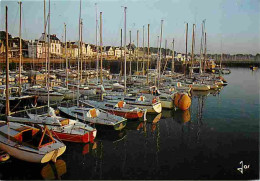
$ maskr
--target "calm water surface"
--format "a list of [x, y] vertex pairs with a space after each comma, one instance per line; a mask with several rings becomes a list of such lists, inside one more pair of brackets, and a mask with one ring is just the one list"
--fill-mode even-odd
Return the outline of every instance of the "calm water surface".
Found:
[[[98, 132], [98, 136], [94, 144], [79, 144], [67, 143], [67, 149], [64, 155], [60, 157], [56, 164], [51, 163], [42, 165], [23, 162], [12, 158], [5, 163], [0, 163], [0, 179], [84, 179], [82, 180], [91, 179], [259, 179], [259, 96], [260, 70], [253, 72], [248, 69], [242, 68], [237, 69], [233, 68], [231, 74], [224, 76], [230, 84], [225, 87], [217, 94], [213, 92], [197, 94], [193, 95], [191, 109], [185, 112], [167, 110], [158, 115], [151, 115], [147, 117], [149, 121], [145, 123], [140, 121], [128, 122], [126, 129], [120, 132], [106, 131], [108, 132]], [[242, 174], [236, 169], [241, 167], [240, 163], [242, 160], [244, 164], [250, 165]]]

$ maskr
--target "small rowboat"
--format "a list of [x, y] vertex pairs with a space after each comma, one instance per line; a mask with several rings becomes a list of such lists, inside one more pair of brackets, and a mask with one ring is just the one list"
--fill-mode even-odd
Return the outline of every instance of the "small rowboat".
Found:
[[7, 125], [4, 121], [0, 121], [0, 149], [6, 152], [10, 155], [18, 159], [29, 162], [41, 163], [45, 163], [51, 161], [56, 162], [56, 159], [66, 151], [66, 147], [63, 143], [56, 139], [52, 137], [50, 132], [46, 126], [42, 129], [35, 128], [27, 125], [18, 123], [10, 122]]
[[143, 117], [145, 111], [130, 105], [125, 103], [124, 101], [120, 101], [117, 103], [116, 104], [114, 103], [104, 101], [98, 102], [99, 101], [84, 100], [86, 101], [81, 101], [81, 103], [89, 105], [89, 106], [101, 109], [115, 115], [123, 117], [127, 119], [138, 119], [142, 117]]

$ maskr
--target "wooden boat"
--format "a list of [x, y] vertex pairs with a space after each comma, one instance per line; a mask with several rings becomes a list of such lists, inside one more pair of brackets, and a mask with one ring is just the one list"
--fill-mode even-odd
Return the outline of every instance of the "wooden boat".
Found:
[[62, 107], [58, 107], [59, 111], [60, 109], [61, 114], [65, 114], [65, 115], [73, 118], [77, 118], [79, 120], [83, 122], [88, 122], [94, 124], [95, 124], [95, 126], [100, 128], [103, 127], [111, 128], [115, 130], [119, 130], [123, 129], [126, 125], [126, 120], [125, 118], [110, 114], [110, 113], [97, 109], [93, 108], [79, 107], [76, 106], [72, 107], [68, 107], [70, 108]]
[[53, 137], [47, 127], [42, 128], [44, 129], [39, 129], [26, 125], [18, 123], [10, 122], [7, 125], [4, 121], [0, 121], [0, 149], [7, 152], [10, 155], [18, 159], [29, 162], [41, 163], [45, 163], [51, 161], [56, 162], [56, 159], [65, 152], [66, 146], [61, 142]]
[[109, 102], [113, 102], [116, 103], [120, 101], [121, 100], [125, 102], [128, 104], [132, 105], [141, 109], [146, 109], [148, 113], [161, 113], [162, 109], [162, 106], [160, 101], [156, 99], [156, 98], [151, 101], [147, 100], [146, 100], [145, 96], [135, 97], [137, 96], [104, 96], [104, 99]]
[[112, 114], [123, 117], [127, 119], [138, 119], [142, 117], [143, 117], [145, 110], [142, 110], [133, 106], [127, 104], [123, 101], [119, 101], [118, 103], [114, 103], [103, 101], [99, 101], [83, 100], [85, 101], [80, 101], [81, 103], [86, 104], [92, 107], [96, 108], [101, 109]]
[[[34, 95], [38, 96], [38, 101], [46, 103], [48, 100], [48, 90], [47, 92], [46, 88], [43, 88], [39, 86], [34, 86], [30, 88], [29, 88], [24, 91], [25, 94], [30, 95]], [[64, 96], [63, 94], [56, 92], [52, 90], [50, 90], [49, 93], [49, 101], [52, 102], [61, 102], [63, 100]]]
[[96, 136], [97, 132], [95, 128], [90, 127], [90, 126], [75, 120], [60, 117], [55, 115], [55, 114], [54, 110], [50, 107], [48, 109], [48, 113], [46, 114], [41, 115], [33, 114], [29, 114], [27, 113], [30, 119], [25, 118], [13, 117], [8, 117], [8, 121], [13, 121], [25, 123], [39, 124], [40, 126], [47, 125], [48, 129], [57, 137], [61, 140], [71, 142], [80, 142], [84, 143], [93, 142]]

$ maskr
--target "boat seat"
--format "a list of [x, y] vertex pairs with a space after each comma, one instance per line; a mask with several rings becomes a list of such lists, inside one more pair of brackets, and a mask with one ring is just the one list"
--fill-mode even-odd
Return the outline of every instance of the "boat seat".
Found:
[[69, 119], [62, 119], [64, 120], [60, 120], [61, 126], [64, 126], [69, 124]]
[[115, 107], [122, 108], [125, 106], [125, 102], [123, 101], [119, 101], [115, 106]]
[[94, 118], [98, 116], [99, 114], [99, 110], [98, 110], [94, 108], [92, 109], [90, 109], [87, 113], [87, 117], [91, 117]]

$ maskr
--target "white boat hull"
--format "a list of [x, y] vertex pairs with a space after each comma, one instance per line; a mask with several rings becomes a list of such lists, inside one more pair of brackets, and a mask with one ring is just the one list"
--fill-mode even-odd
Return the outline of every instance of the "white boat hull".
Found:
[[162, 108], [171, 109], [175, 108], [174, 107], [174, 105], [173, 101], [162, 101], [161, 99]]
[[132, 104], [135, 106], [141, 109], [146, 109], [147, 111], [147, 113], [161, 113], [162, 109], [162, 105], [159, 101], [158, 103], [156, 103], [152, 105], [136, 105]]
[[52, 160], [54, 161], [58, 157], [64, 153], [66, 149], [66, 146], [59, 148], [56, 150], [54, 150], [46, 154], [46, 153], [39, 154], [35, 152], [31, 152], [25, 149], [23, 150], [21, 146], [14, 142], [15, 143], [11, 146], [8, 145], [4, 143], [2, 137], [0, 136], [1, 139], [0, 144], [0, 149], [5, 151], [6, 152], [10, 155], [18, 159], [29, 162], [40, 163], [44, 163], [48, 162]]

